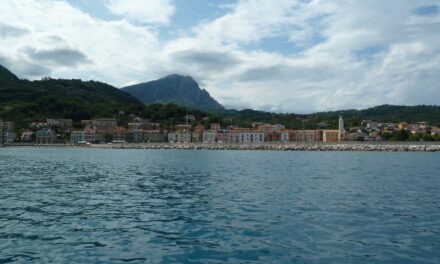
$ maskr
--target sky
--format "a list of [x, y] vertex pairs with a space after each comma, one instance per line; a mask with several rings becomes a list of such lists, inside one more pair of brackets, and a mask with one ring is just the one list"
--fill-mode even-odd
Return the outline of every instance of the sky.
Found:
[[440, 0], [275, 0], [33, 0], [0, 0], [0, 64], [8, 68], [21, 78], [38, 79], [46, 76], [69, 79], [98, 80], [119, 88], [132, 84], [154, 80], [175, 73], [191, 76], [225, 107], [239, 109], [249, 108], [284, 113], [306, 113], [344, 109], [362, 109], [383, 104], [416, 105], [421, 104], [440, 105]]

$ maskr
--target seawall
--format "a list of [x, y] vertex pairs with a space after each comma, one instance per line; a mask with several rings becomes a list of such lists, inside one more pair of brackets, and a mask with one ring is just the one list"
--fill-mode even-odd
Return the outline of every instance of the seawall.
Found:
[[98, 144], [88, 145], [92, 148], [117, 149], [173, 149], [196, 150], [259, 150], [282, 151], [383, 151], [391, 152], [395, 151], [406, 152], [440, 152], [440, 143], [431, 143], [427, 144], [419, 143], [404, 142], [405, 143], [343, 143], [339, 144], [325, 143], [274, 143], [252, 144], [213, 144], [191, 143], [134, 143], [112, 144]]

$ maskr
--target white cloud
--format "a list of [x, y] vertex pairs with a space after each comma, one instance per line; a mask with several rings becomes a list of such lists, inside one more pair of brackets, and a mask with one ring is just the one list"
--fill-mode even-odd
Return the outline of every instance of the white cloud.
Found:
[[129, 20], [134, 22], [165, 25], [169, 24], [171, 16], [175, 13], [175, 7], [171, 4], [170, 0], [106, 0], [105, 3], [108, 9], [113, 13], [117, 15], [125, 17]]
[[[436, 84], [440, 81], [440, 76], [433, 74], [440, 71], [440, 53], [439, 14], [426, 17], [417, 17], [413, 11], [422, 5], [437, 3], [439, 1], [319, 1], [282, 1], [244, 0], [238, 2], [229, 13], [215, 20], [202, 23], [193, 30], [193, 36], [173, 41], [167, 45], [164, 52], [170, 63], [164, 66], [169, 70], [179, 65], [171, 64], [177, 54], [199, 52], [197, 53], [227, 54], [231, 63], [224, 69], [218, 70], [193, 60], [187, 60], [185, 67], [187, 73], [195, 75], [208, 85], [212, 94], [228, 106], [252, 107], [259, 109], [275, 109], [282, 111], [305, 112], [346, 108], [363, 108], [385, 103], [402, 104], [437, 104], [440, 97], [440, 90]], [[245, 46], [250, 43], [259, 43], [265, 39], [280, 36], [290, 39], [295, 46], [304, 48], [297, 53], [286, 55], [259, 50], [250, 51]], [[322, 38], [321, 42], [309, 43], [316, 33]]]
[[150, 77], [145, 75], [150, 62], [158, 60], [153, 58], [158, 48], [156, 33], [146, 28], [135, 26], [125, 21], [103, 21], [90, 16], [62, 1], [39, 0], [35, 1], [15, 1], [1, 0], [0, 18], [2, 22], [8, 23], [9, 27], [22, 28], [27, 30], [21, 34], [2, 39], [0, 47], [0, 58], [5, 58], [2, 62], [18, 75], [24, 78], [37, 78], [47, 75], [63, 78], [71, 78], [96, 79], [108, 82], [114, 85], [121, 85], [132, 80], [143, 80]]
[[[36, 0], [22, 1], [0, 0], [0, 31], [3, 37], [0, 47], [0, 61], [22, 77], [33, 78], [51, 74], [55, 77], [97, 79], [119, 86], [161, 77], [166, 74], [178, 73], [191, 75], [219, 101], [229, 107], [243, 108], [247, 107], [284, 112], [307, 112], [351, 108], [363, 108], [385, 103], [398, 104], [438, 104], [440, 73], [440, 14], [418, 15], [413, 11], [420, 7], [440, 3], [434, 0], [412, 1], [408, 0], [400, 1], [315, 0], [307, 1], [281, 0], [275, 2], [271, 0], [242, 0], [227, 7], [228, 13], [216, 19], [204, 21], [190, 29], [182, 36], [163, 42], [159, 42], [159, 29], [142, 27], [141, 23], [166, 25], [175, 9], [166, 1], [159, 2], [171, 6], [168, 12], [154, 12], [158, 17], [146, 15], [147, 4], [153, 10], [153, 1], [113, 1], [113, 8], [120, 4], [119, 14], [123, 17], [118, 21], [103, 21], [85, 14], [62, 1]], [[273, 38], [285, 39], [291, 46], [290, 53], [269, 51], [263, 47], [264, 41]], [[77, 59], [66, 63], [66, 53]], [[157, 6], [157, 10], [168, 10]]]

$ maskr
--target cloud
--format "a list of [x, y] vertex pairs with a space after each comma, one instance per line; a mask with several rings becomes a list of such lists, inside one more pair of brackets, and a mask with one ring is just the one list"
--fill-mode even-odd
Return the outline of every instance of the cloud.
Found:
[[56, 66], [75, 67], [81, 64], [85, 64], [91, 62], [84, 53], [77, 50], [65, 48], [60, 48], [58, 49], [46, 50], [42, 50], [28, 49], [26, 52], [28, 56], [29, 56], [31, 60], [36, 61], [42, 64], [47, 63], [45, 64], [50, 64]]
[[230, 53], [226, 52], [216, 51], [218, 50], [211, 51], [207, 50], [199, 51], [190, 51], [186, 50], [177, 52], [172, 55], [172, 61], [176, 63], [180, 63], [183, 65], [188, 65], [197, 69], [207, 71], [205, 70], [214, 71], [224, 71], [227, 67], [232, 67], [236, 64], [240, 63], [240, 59]]
[[[2, 45], [0, 45], [0, 56], [7, 57], [11, 71], [24, 78], [38, 78], [49, 75], [56, 78], [68, 78], [97, 79], [115, 85], [121, 85], [130, 80], [142, 80], [150, 78], [148, 69], [150, 62], [157, 61], [154, 57], [159, 46], [156, 32], [144, 27], [134, 25], [124, 20], [112, 21], [106, 21], [95, 18], [75, 8], [63, 1], [40, 0], [18, 1], [0, 0], [0, 12], [1, 22], [8, 21], [9, 26], [19, 28], [26, 28], [29, 33], [20, 35], [20, 37], [2, 39]], [[27, 68], [23, 65], [31, 65]]]
[[149, 0], [145, 1], [133, 0], [108, 0], [104, 2], [106, 6], [113, 14], [124, 17], [133, 22], [142, 23], [164, 25], [169, 25], [171, 16], [175, 13], [175, 8], [169, 0]]
[[[440, 37], [437, 31], [440, 25], [439, 16], [435, 11], [421, 18], [413, 11], [420, 7], [417, 2], [405, 1], [370, 1], [366, 2], [356, 1], [280, 1], [279, 5], [270, 5], [268, 1], [238, 1], [228, 14], [213, 21], [204, 22], [195, 28], [192, 42], [186, 39], [186, 43], [194, 42], [198, 50], [227, 50], [242, 59], [240, 64], [231, 64], [227, 69], [207, 75], [208, 71], [195, 73], [202, 77], [203, 82], [209, 84], [213, 95], [228, 106], [242, 105], [259, 109], [276, 109], [280, 111], [307, 112], [348, 108], [363, 108], [385, 103], [404, 104], [438, 104], [435, 98], [440, 98], [440, 91], [435, 83], [440, 80], [433, 72], [440, 70], [439, 49]], [[258, 43], [279, 34], [290, 37], [293, 46], [304, 46], [299, 52], [287, 55], [259, 50], [246, 50], [246, 43]], [[315, 35], [321, 36], [319, 41], [312, 41]], [[188, 44], [188, 53], [192, 47]]]
[[[96, 79], [118, 86], [151, 80], [169, 74], [178, 73], [192, 76], [217, 99], [227, 107], [260, 109], [273, 111], [302, 113], [349, 108], [363, 108], [383, 104], [438, 104], [440, 73], [440, 14], [437, 0], [412, 1], [408, 0], [370, 1], [342, 0], [278, 0], [241, 0], [222, 7], [222, 15], [205, 18], [189, 28], [178, 29], [179, 33], [171, 30], [163, 38], [164, 30], [160, 26], [168, 25], [173, 28], [173, 13], [179, 8], [178, 1], [105, 1], [107, 8], [118, 16], [105, 20], [86, 14], [62, 1], [38, 0], [21, 1], [1, 0], [0, 22], [13, 28], [26, 29], [24, 33], [2, 38], [0, 57], [6, 58], [11, 70], [21, 77], [37, 78], [48, 72], [54, 77]], [[270, 47], [270, 42], [277, 39], [286, 41], [281, 49]], [[39, 70], [38, 65], [46, 67]]]
[[6, 24], [0, 23], [0, 37], [3, 38], [14, 37], [18, 37], [26, 34], [30, 32], [25, 28], [24, 28], [13, 26]]

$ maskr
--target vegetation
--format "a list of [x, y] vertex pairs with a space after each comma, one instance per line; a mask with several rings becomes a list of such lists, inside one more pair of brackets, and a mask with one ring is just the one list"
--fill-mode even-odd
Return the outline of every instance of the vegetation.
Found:
[[380, 123], [394, 123], [403, 122], [414, 123], [423, 121], [428, 123], [433, 126], [440, 126], [440, 106], [428, 106], [424, 105], [416, 106], [403, 106], [383, 105], [363, 110], [349, 110], [326, 112], [321, 112], [307, 115], [285, 114], [280, 114], [249, 110], [235, 111], [237, 110], [229, 110], [225, 112], [225, 116], [231, 117], [241, 124], [249, 125], [252, 122], [283, 123], [287, 128], [296, 129], [315, 129], [319, 127], [336, 129], [338, 126], [338, 120], [339, 116], [343, 116], [346, 127], [353, 127], [361, 125], [362, 120], [371, 120]]
[[0, 119], [16, 122], [18, 127], [22, 127], [32, 122], [44, 120], [47, 118], [66, 118], [73, 119], [78, 124], [80, 120], [101, 117], [117, 117], [122, 112], [126, 113], [140, 111], [143, 109], [143, 104], [136, 99], [114, 87], [103, 83], [92, 81], [84, 82], [80, 80], [56, 80], [34, 81], [22, 80], [0, 81]]
[[[235, 110], [226, 110], [205, 92], [199, 88], [197, 83], [191, 78], [177, 75], [172, 75], [149, 84], [157, 88], [151, 90], [165, 89], [161, 95], [156, 94], [149, 102], [147, 106], [131, 95], [107, 84], [94, 81], [68, 80], [48, 80], [36, 81], [20, 80], [8, 70], [0, 65], [0, 119], [14, 122], [17, 128], [24, 128], [32, 122], [43, 121], [47, 118], [66, 118], [74, 120], [74, 126], [80, 126], [80, 120], [104, 117], [117, 119], [119, 126], [126, 127], [135, 115], [159, 124], [168, 129], [177, 124], [185, 122], [184, 118], [187, 113], [195, 116], [196, 121], [192, 121], [192, 125], [204, 125], [207, 129], [212, 122], [219, 123], [224, 127], [231, 125], [250, 127], [253, 122], [276, 123], [281, 123], [289, 129], [311, 129], [322, 128], [333, 129], [337, 128], [339, 115], [344, 117], [346, 127], [360, 126], [362, 120], [371, 120], [375, 122], [405, 122], [412, 123], [424, 121], [433, 126], [440, 126], [440, 106], [402, 106], [384, 105], [362, 110], [349, 110], [326, 112], [305, 115], [274, 113], [259, 111], [248, 109], [239, 111]], [[436, 137], [412, 135], [396, 132], [381, 137], [391, 140], [436, 140]], [[153, 103], [156, 99], [160, 101], [164, 98], [172, 97], [187, 106], [179, 106], [173, 103]], [[144, 100], [148, 99], [148, 93], [143, 93]], [[214, 108], [203, 110], [208, 104]]]

